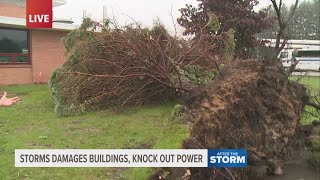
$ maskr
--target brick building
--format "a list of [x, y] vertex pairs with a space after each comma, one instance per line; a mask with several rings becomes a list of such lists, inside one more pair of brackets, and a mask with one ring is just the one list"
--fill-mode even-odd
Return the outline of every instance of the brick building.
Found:
[[[0, 0], [0, 85], [24, 84], [39, 83], [44, 83], [48, 81], [53, 70], [64, 62], [64, 49], [60, 39], [65, 36], [69, 31], [75, 28], [75, 26], [71, 24], [61, 23], [53, 23], [53, 29], [26, 29], [26, 15], [25, 0]], [[53, 0], [53, 7], [63, 5], [67, 2], [64, 0]]]

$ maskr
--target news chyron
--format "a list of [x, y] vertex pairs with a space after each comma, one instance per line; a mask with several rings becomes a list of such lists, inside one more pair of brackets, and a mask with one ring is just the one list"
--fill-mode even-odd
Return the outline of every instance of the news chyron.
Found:
[[15, 151], [15, 166], [18, 167], [218, 167], [227, 167], [242, 168], [247, 167], [247, 150], [243, 149], [120, 149], [92, 150], [86, 149], [19, 149]]

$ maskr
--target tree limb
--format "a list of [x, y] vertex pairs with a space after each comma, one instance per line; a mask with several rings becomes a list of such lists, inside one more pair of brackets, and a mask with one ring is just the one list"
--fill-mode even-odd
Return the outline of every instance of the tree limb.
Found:
[[[299, 0], [296, 0], [294, 5], [290, 12], [289, 16], [285, 21], [283, 16], [282, 18], [282, 13], [281, 9], [283, 4], [282, 1], [283, 0], [280, 0], [279, 5], [277, 4], [276, 0], [270, 0], [273, 6], [275, 11], [276, 11], [278, 23], [279, 25], [279, 32], [277, 33], [277, 37], [275, 47], [275, 52], [272, 58], [274, 59], [277, 58], [277, 57], [281, 51], [285, 46], [286, 42], [287, 42], [288, 38], [285, 34], [285, 29], [286, 31], [287, 26], [291, 20], [293, 16], [298, 5]], [[282, 38], [282, 40], [284, 41], [280, 42]]]
[[299, 61], [298, 61], [294, 63], [290, 66], [288, 71], [287, 74], [288, 78], [294, 71], [296, 66], [298, 65]]
[[285, 25], [287, 25], [291, 20], [297, 8], [299, 1], [300, 0], [296, 0], [294, 6], [291, 11], [289, 16], [285, 22]]

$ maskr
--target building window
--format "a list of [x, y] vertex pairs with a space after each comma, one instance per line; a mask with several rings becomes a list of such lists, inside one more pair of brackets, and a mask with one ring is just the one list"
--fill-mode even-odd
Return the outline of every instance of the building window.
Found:
[[3, 64], [28, 64], [30, 63], [29, 46], [29, 35], [28, 30], [19, 29], [3, 28], [0, 27], [0, 65]]

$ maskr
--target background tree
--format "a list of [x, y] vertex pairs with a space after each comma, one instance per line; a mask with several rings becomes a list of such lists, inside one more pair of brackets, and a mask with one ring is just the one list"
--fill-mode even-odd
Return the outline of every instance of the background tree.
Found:
[[301, 2], [298, 7], [290, 23], [290, 27], [292, 27], [289, 32], [293, 40], [294, 39], [300, 39], [319, 40], [320, 38], [319, 30], [320, 26], [320, 17], [319, 12], [320, 4], [320, 0], [306, 1], [306, 0]]
[[[263, 9], [258, 12], [254, 11], [254, 7], [258, 4], [258, 0], [227, 0], [229, 1], [221, 0], [197, 0], [201, 2], [197, 8], [191, 5], [188, 5], [184, 8], [180, 9], [181, 15], [178, 19], [178, 23], [185, 28], [184, 35], [194, 35], [196, 36], [202, 34], [214, 34], [212, 35], [220, 34], [227, 31], [231, 28], [235, 30], [235, 34], [236, 50], [237, 55], [244, 55], [246, 49], [250, 48], [255, 46], [257, 42], [255, 36], [256, 34], [260, 33], [264, 30], [272, 27], [273, 19], [267, 17], [268, 9]], [[218, 18], [220, 22], [220, 28], [216, 31], [208, 28], [204, 28], [208, 22], [210, 13], [214, 13]]]
[[[320, 16], [319, 14], [320, 0], [315, 0], [309, 1], [305, 0], [300, 3], [297, 8], [291, 20], [288, 25], [287, 32], [290, 39], [311, 40], [320, 40]], [[278, 29], [278, 24], [275, 24], [273, 27], [265, 31], [259, 35], [259, 37], [269, 39], [275, 39]], [[292, 9], [294, 5], [290, 7], [283, 5], [281, 10], [283, 17], [288, 18], [289, 13], [290, 9]], [[271, 18], [277, 16], [274, 9], [270, 9], [268, 16]]]

